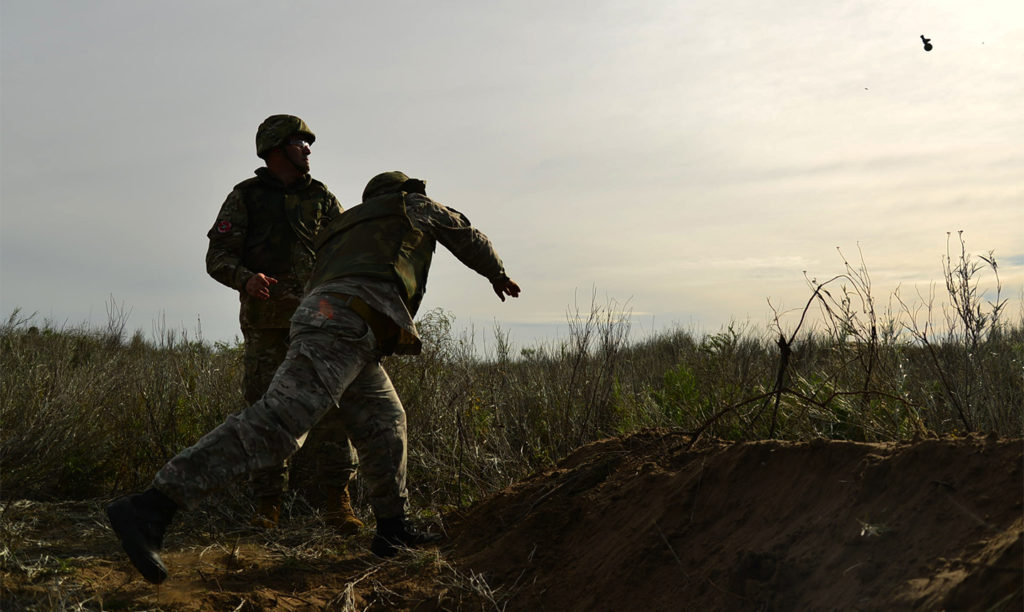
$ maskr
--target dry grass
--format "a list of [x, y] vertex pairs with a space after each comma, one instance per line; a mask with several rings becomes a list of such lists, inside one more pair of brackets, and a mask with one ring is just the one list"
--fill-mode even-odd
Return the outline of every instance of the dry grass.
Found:
[[[806, 316], [787, 329], [780, 317], [774, 329], [756, 330], [738, 324], [702, 337], [676, 329], [639, 342], [629, 342], [628, 310], [615, 303], [571, 307], [567, 315], [571, 331], [567, 340], [524, 348], [515, 355], [504, 333], [496, 331], [494, 357], [482, 358], [469, 340], [454, 333], [451, 317], [441, 310], [426, 313], [419, 322], [426, 348], [420, 357], [390, 357], [386, 364], [408, 412], [410, 428], [410, 480], [415, 507], [434, 510], [461, 507], [556, 461], [578, 446], [598, 438], [653, 426], [671, 426], [728, 439], [825, 438], [878, 441], [974, 431], [1020, 436], [1024, 401], [1024, 321], [1004, 322], [995, 257], [971, 258], [962, 242], [952, 249], [944, 267], [948, 300], [939, 304], [933, 296], [912, 303], [894, 294], [885, 310], [877, 307], [866, 265], [845, 263], [843, 272], [822, 283], [810, 279]], [[165, 329], [156, 341], [124, 334], [124, 313], [112, 305], [105, 330], [58, 327], [14, 312], [0, 328], [0, 462], [3, 466], [2, 499], [88, 499], [143, 488], [163, 462], [244, 405], [240, 390], [241, 359], [239, 346], [214, 345]], [[227, 496], [244, 515], [244, 497], [233, 490]], [[994, 284], [995, 300], [985, 300], [982, 283]]]

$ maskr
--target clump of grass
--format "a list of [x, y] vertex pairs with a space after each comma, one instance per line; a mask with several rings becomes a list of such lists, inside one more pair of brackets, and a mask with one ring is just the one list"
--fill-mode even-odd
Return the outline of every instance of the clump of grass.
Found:
[[145, 486], [158, 466], [244, 405], [240, 390], [241, 355], [237, 347], [216, 346], [164, 329], [155, 342], [147, 341], [139, 331], [126, 340], [124, 332], [125, 312], [115, 310], [105, 330], [56, 326], [46, 322], [36, 325], [35, 319], [15, 311], [0, 328], [0, 419], [4, 424], [0, 439], [0, 460], [3, 466], [2, 497], [82, 498]]
[[[948, 302], [938, 303], [934, 290], [911, 305], [896, 290], [884, 308], [878, 306], [863, 256], [855, 267], [843, 256], [844, 272], [822, 282], [808, 278], [811, 294], [795, 326], [788, 330], [777, 312], [772, 331], [775, 347], [765, 343], [763, 352], [775, 361], [773, 382], [752, 387], [748, 399], [724, 407], [693, 431], [735, 438], [780, 437], [798, 439], [817, 437], [870, 441], [898, 440], [927, 435], [989, 432], [1018, 437], [1024, 430], [1024, 379], [1019, 375], [1024, 362], [1024, 320], [1007, 323], [995, 256], [991, 253], [976, 259], [969, 254], [961, 232], [957, 255], [947, 249], [943, 270]], [[994, 275], [994, 299], [987, 300], [981, 287], [985, 270]], [[936, 312], [942, 312], [942, 320], [935, 322]]]
[[[1024, 358], [1021, 340], [1021, 326], [1008, 326], [1002, 316], [1006, 306], [994, 253], [976, 257], [968, 254], [962, 231], [958, 233], [959, 249], [951, 250], [951, 235], [943, 261], [944, 282], [949, 301], [941, 306], [941, 322], [937, 325], [934, 319], [936, 308], [932, 299], [924, 301], [924, 306], [912, 307], [900, 299], [900, 305], [907, 320], [905, 328], [926, 356], [922, 367], [938, 385], [945, 399], [943, 419], [966, 431], [989, 429], [1006, 432], [1015, 426], [1020, 433], [1020, 417], [1024, 400], [1020, 393], [1020, 385], [1005, 384], [1019, 378]], [[995, 286], [993, 300], [986, 299], [980, 287], [981, 275], [986, 271], [992, 272]]]

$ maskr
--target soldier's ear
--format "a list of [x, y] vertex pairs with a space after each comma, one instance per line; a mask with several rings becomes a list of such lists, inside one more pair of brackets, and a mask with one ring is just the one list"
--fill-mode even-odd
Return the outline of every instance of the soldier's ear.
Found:
[[425, 195], [425, 181], [418, 179], [409, 179], [403, 183], [402, 188], [403, 191]]

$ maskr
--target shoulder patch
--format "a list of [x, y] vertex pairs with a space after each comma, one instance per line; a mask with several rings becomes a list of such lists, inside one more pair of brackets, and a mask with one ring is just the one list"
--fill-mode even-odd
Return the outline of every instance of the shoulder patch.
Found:
[[216, 228], [219, 233], [225, 233], [229, 232], [232, 228], [232, 223], [228, 220], [224, 219], [217, 222]]

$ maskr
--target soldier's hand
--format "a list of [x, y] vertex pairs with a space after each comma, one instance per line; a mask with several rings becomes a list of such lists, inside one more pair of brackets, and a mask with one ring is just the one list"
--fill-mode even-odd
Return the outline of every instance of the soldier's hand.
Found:
[[267, 300], [270, 296], [269, 286], [278, 282], [275, 278], [267, 276], [262, 273], [258, 273], [249, 278], [246, 284], [246, 292], [250, 295], [261, 300]]
[[521, 290], [517, 283], [510, 279], [506, 279], [505, 281], [500, 281], [492, 284], [492, 287], [496, 295], [504, 302], [506, 294], [517, 299]]

